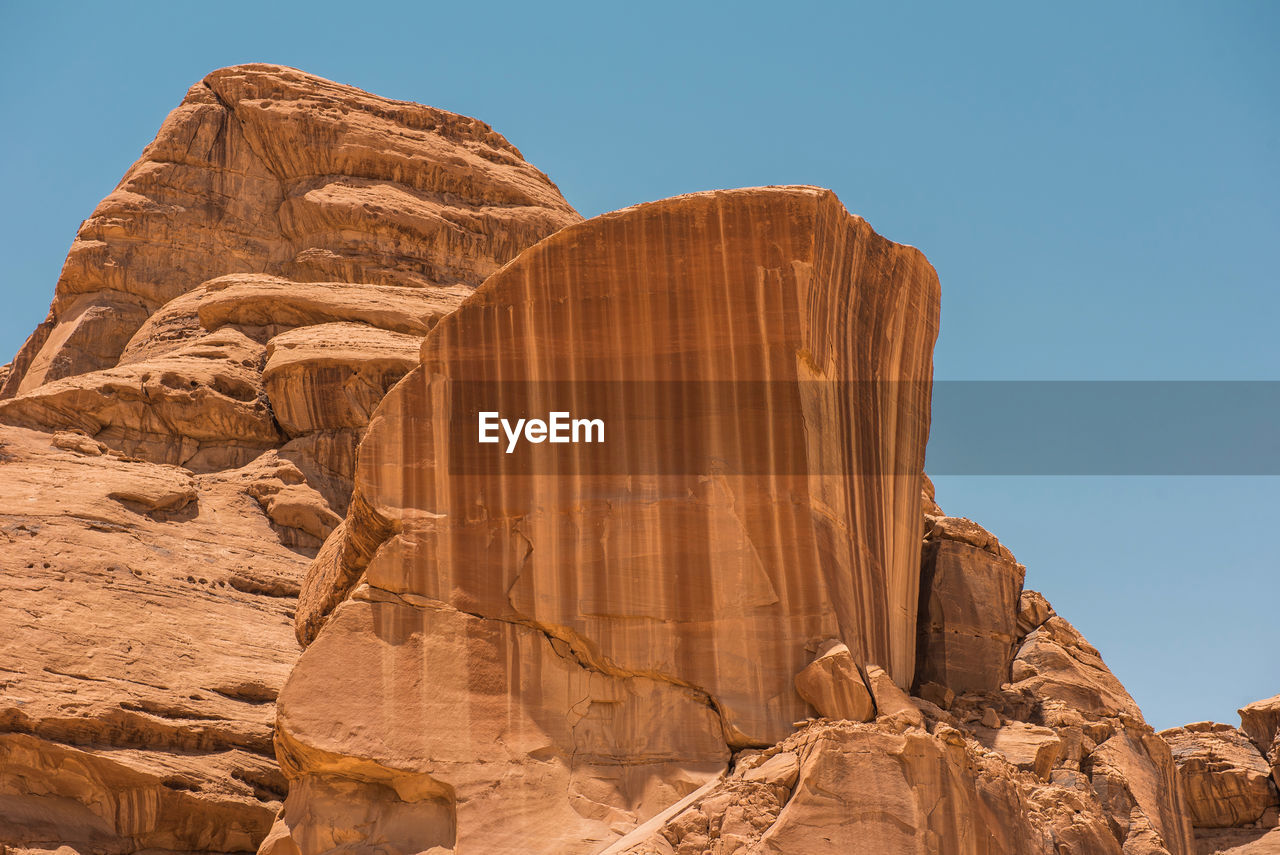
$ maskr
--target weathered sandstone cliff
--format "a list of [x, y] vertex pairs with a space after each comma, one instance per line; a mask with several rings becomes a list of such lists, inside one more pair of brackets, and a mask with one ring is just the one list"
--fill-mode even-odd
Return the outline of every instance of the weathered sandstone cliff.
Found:
[[251, 851], [259, 845], [288, 789], [273, 755], [274, 698], [298, 653], [291, 623], [304, 567], [347, 509], [358, 437], [384, 392], [416, 363], [421, 337], [490, 273], [525, 247], [578, 218], [553, 185], [500, 136], [478, 120], [370, 95], [286, 68], [258, 65], [218, 70], [193, 87], [116, 189], [81, 227], [57, 285], [51, 311], [8, 369], [0, 410], [0, 640], [0, 844], [51, 849], [67, 843], [82, 852]]
[[[567, 228], [517, 257], [428, 335], [420, 363], [381, 404], [363, 441], [352, 509], [310, 572], [299, 614], [304, 640], [315, 637], [280, 698], [278, 736], [285, 771], [296, 784], [282, 821], [304, 852], [338, 844], [337, 816], [316, 814], [307, 792], [340, 789], [372, 814], [388, 788], [415, 792], [397, 811], [416, 814], [413, 846], [385, 831], [387, 845], [407, 850], [426, 841], [476, 852], [590, 852], [725, 769], [732, 749], [775, 743], [807, 710], [792, 681], [816, 646], [832, 639], [849, 645], [859, 663], [882, 663], [900, 684], [909, 686], [913, 669], [919, 550], [919, 503], [938, 292], [936, 277], [919, 252], [881, 239], [825, 190], [766, 188], [692, 195], [628, 209]], [[546, 472], [494, 446], [475, 472], [456, 473], [453, 445], [475, 446], [473, 429], [458, 429], [448, 396], [485, 383], [525, 392], [531, 405], [589, 411], [641, 383], [646, 411], [602, 419], [615, 438], [605, 448], [544, 446], [556, 465]], [[732, 409], [697, 410], [655, 399], [695, 379], [735, 386], [767, 381], [773, 402], [753, 432]], [[659, 471], [662, 455], [683, 454], [680, 471]], [[554, 400], [565, 377], [580, 384], [561, 405]], [[778, 471], [753, 471], [760, 457], [777, 461]]]
[[[550, 182], [483, 122], [390, 100], [284, 68], [256, 64], [217, 71], [191, 89], [138, 162], [78, 232], [45, 320], [0, 377], [0, 855], [427, 853], [629, 853], [633, 855], [997, 855], [1274, 855], [1279, 852], [1280, 696], [1241, 709], [1241, 728], [1205, 722], [1156, 734], [1096, 649], [1023, 580], [1034, 577], [991, 532], [941, 510], [922, 471], [939, 300], [937, 277], [919, 251], [884, 240], [824, 189], [775, 186], [681, 196], [582, 221]], [[605, 421], [605, 443], [478, 445], [475, 417], [486, 408], [526, 417], [562, 410]]]

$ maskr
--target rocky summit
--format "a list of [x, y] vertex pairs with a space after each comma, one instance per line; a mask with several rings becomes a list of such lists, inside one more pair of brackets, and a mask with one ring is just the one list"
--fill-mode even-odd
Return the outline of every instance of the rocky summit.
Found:
[[[50, 312], [0, 378], [0, 854], [257, 853], [736, 855], [1184, 855], [1280, 853], [1280, 695], [1242, 708], [1240, 727], [1206, 721], [1156, 733], [1095, 648], [1028, 583], [1036, 577], [988, 530], [939, 508], [923, 468], [941, 290], [922, 253], [884, 238], [820, 187], [768, 187], [689, 194], [582, 220], [550, 180], [486, 123], [428, 107], [385, 99], [280, 66], [250, 65], [218, 70], [193, 86], [116, 188], [81, 226], [54, 290]], [[523, 442], [478, 444], [475, 416], [524, 418]], [[541, 441], [568, 412], [598, 420], [600, 442]]]

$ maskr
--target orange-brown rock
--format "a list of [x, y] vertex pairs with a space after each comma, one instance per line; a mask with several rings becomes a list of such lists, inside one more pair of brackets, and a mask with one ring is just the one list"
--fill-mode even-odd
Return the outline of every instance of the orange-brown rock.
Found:
[[1109, 829], [1102, 806], [1091, 793], [1073, 787], [1043, 784], [1020, 772], [954, 728], [939, 722], [931, 733], [920, 728], [897, 729], [886, 724], [812, 723], [777, 745], [759, 753], [740, 753], [732, 773], [711, 783], [651, 823], [637, 829], [605, 851], [606, 855], [690, 855], [707, 852], [768, 853], [775, 855], [843, 855], [852, 851], [874, 855], [939, 855], [987, 853], [1005, 855], [1119, 855], [1121, 848]]
[[305, 558], [288, 548], [247, 488], [262, 481], [265, 473], [239, 469], [200, 477], [177, 467], [120, 459], [87, 435], [43, 433], [0, 427], [0, 534], [5, 546], [0, 552], [0, 651], [0, 840], [11, 845], [89, 847], [81, 851], [129, 852], [137, 849], [239, 851], [252, 849], [269, 827], [287, 788], [272, 755], [273, 700], [295, 657], [290, 622]]
[[[75, 852], [452, 853], [980, 853], [1174, 855], [1275, 852], [1277, 739], [1278, 698], [1241, 709], [1243, 731], [1196, 726], [1156, 735], [1093, 646], [1022, 581], [1022, 565], [981, 525], [942, 512], [922, 471], [938, 296], [935, 275], [918, 252], [883, 240], [825, 190], [764, 188], [683, 196], [581, 222], [551, 183], [483, 122], [368, 94], [273, 65], [219, 70], [191, 90], [138, 162], [78, 232], [46, 319], [0, 379], [0, 803], [0, 853]], [[604, 420], [607, 442], [585, 446], [479, 446], [468, 408], [491, 394], [530, 417], [559, 407]], [[1189, 817], [1236, 827], [1191, 831]]]
[[[911, 684], [919, 545], [920, 470], [938, 293], [933, 271], [916, 251], [884, 241], [825, 190], [768, 188], [692, 195], [629, 209], [563, 230], [508, 264], [428, 335], [419, 366], [382, 402], [362, 446], [352, 510], [309, 576], [299, 621], [304, 639], [323, 624], [280, 699], [279, 739], [290, 780], [367, 781], [432, 790], [429, 814], [462, 851], [580, 852], [651, 816], [722, 768], [727, 746], [767, 745], [785, 736], [808, 709], [792, 684], [818, 643], [843, 641], [858, 662], [886, 662], [886, 683]], [[462, 476], [476, 438], [474, 422], [454, 431], [446, 391], [494, 382], [542, 396], [544, 383], [568, 378], [602, 389], [678, 389], [689, 380], [712, 380], [740, 389], [763, 383], [777, 396], [751, 433], [732, 409], [684, 422], [662, 400], [624, 425], [607, 418], [613, 438], [601, 448], [541, 446], [570, 456], [553, 470], [509, 468], [502, 449]], [[524, 716], [575, 720], [587, 700], [616, 705], [599, 727], [599, 757], [628, 771], [585, 788], [573, 782], [574, 752], [542, 724], [543, 742], [510, 742], [509, 760], [481, 765], [477, 733], [525, 729]], [[432, 693], [464, 703], [487, 657], [510, 662], [483, 683], [495, 694], [495, 723], [485, 726], [439, 704], [405, 706], [418, 672], [434, 674]], [[603, 687], [640, 679], [623, 704], [576, 693], [554, 699], [516, 665], [547, 675], [562, 669]], [[302, 797], [287, 804], [275, 848], [322, 838]], [[338, 671], [360, 704], [339, 710], [322, 700]], [[640, 749], [685, 772], [673, 780], [636, 761]], [[488, 800], [496, 774], [525, 802]], [[464, 632], [492, 639], [470, 653], [449, 640]], [[682, 448], [681, 469], [662, 468], [670, 441]], [[365, 584], [324, 622], [324, 613], [360, 578]], [[404, 718], [366, 720], [375, 710], [393, 708]], [[461, 672], [430, 666], [447, 652]], [[377, 737], [368, 743], [347, 738], [352, 729]], [[751, 468], [773, 454], [777, 468]]]
[[51, 313], [3, 373], [0, 412], [0, 530], [7, 542], [0, 556], [0, 747], [0, 845], [53, 849], [64, 843], [91, 852], [255, 850], [287, 790], [271, 748], [275, 696], [298, 651], [291, 626], [302, 570], [346, 512], [359, 434], [381, 396], [416, 360], [422, 337], [488, 275], [521, 250], [578, 217], [548, 180], [491, 128], [471, 118], [377, 97], [275, 65], [221, 69], [193, 87], [119, 185], [81, 228], [56, 287]]
[[1198, 829], [1196, 833], [1197, 855], [1280, 855], [1280, 825], [1262, 828]]
[[1197, 827], [1236, 827], [1250, 825], [1259, 821], [1268, 809], [1280, 806], [1275, 786], [1270, 777], [1270, 767], [1253, 743], [1233, 726], [1208, 722], [1201, 722], [1159, 732], [1160, 736], [1169, 744], [1178, 767], [1193, 825]]
[[416, 364], [421, 341], [418, 337], [350, 323], [328, 323], [292, 330], [272, 338], [268, 344], [263, 381], [276, 420], [287, 435], [295, 437], [311, 432], [363, 428], [387, 390]]
[[815, 709], [821, 717], [854, 721], [866, 721], [874, 717], [875, 705], [871, 694], [847, 646], [837, 642], [829, 642], [819, 649], [819, 655], [795, 677], [795, 687], [800, 696]]
[[994, 727], [974, 727], [974, 733], [978, 741], [988, 748], [1004, 757], [1009, 763], [1019, 769], [1032, 772], [1041, 780], [1049, 780], [1051, 773], [1061, 754], [1062, 741], [1054, 729], [1015, 721], [1003, 725], [997, 721]]
[[[1102, 805], [1117, 841], [1127, 854], [1193, 853], [1195, 845], [1181, 781], [1169, 745], [1144, 722], [1136, 704], [1107, 667], [1098, 652], [1035, 591], [1023, 591], [1011, 616], [1019, 629], [1018, 650], [1012, 668], [1013, 682], [996, 693], [985, 692], [957, 699], [951, 711], [973, 723], [979, 719], [978, 705], [998, 702], [1011, 720], [990, 733], [985, 724], [974, 729], [984, 743], [1023, 769], [1029, 766], [1043, 778], [1044, 767], [1032, 753], [1033, 745], [1023, 738], [1001, 741], [1000, 734], [1008, 730], [1010, 738], [1038, 735], [1050, 746], [1055, 733], [1057, 744], [1050, 749], [1055, 756], [1047, 779], [1053, 784], [1090, 790]], [[1019, 728], [1017, 721], [1035, 728]]]
[[958, 694], [971, 691], [996, 691], [1009, 680], [1015, 642], [1018, 635], [1017, 616], [1025, 569], [998, 540], [969, 520], [941, 517], [930, 519], [922, 557], [915, 679], [918, 684], [933, 682]]
[[1073, 626], [1055, 614], [1025, 636], [1012, 664], [1011, 675], [1015, 688], [1025, 689], [1053, 710], [1066, 710], [1084, 713], [1087, 717], [1122, 716], [1141, 722], [1142, 717], [1137, 704], [1106, 666], [1096, 648], [1087, 642]]
[[1089, 754], [1085, 765], [1092, 787], [1107, 811], [1124, 844], [1125, 853], [1192, 853], [1194, 842], [1191, 824], [1184, 806], [1183, 789], [1168, 744], [1145, 726], [1120, 726]]
[[493, 852], [593, 852], [613, 838], [612, 827], [630, 827], [691, 791], [723, 769], [729, 757], [719, 719], [704, 693], [656, 678], [603, 673], [576, 659], [568, 645], [536, 629], [507, 621], [485, 620], [419, 597], [405, 600], [368, 587], [341, 606], [307, 653], [311, 662], [295, 670], [279, 708], [279, 758], [292, 787], [283, 815], [289, 834], [265, 852], [325, 851], [358, 833], [363, 844], [417, 851], [435, 846]]
[[81, 227], [58, 282], [50, 315], [18, 354], [2, 395], [27, 393], [51, 381], [111, 367], [142, 323], [163, 304], [213, 278], [232, 273], [269, 273], [304, 282], [337, 282], [429, 288], [474, 287], [520, 250], [577, 217], [552, 184], [497, 133], [480, 121], [415, 104], [389, 100], [280, 66], [246, 65], [215, 71], [191, 89], [135, 165]]
[[0, 421], [33, 429], [81, 430], [118, 451], [155, 462], [178, 465], [200, 473], [240, 466], [285, 440], [267, 404], [260, 373], [265, 348], [235, 329], [225, 328], [213, 334], [186, 342], [174, 350], [154, 358], [50, 382], [16, 398], [0, 401]]
[[1239, 710], [1241, 721], [1241, 731], [1247, 736], [1270, 763], [1273, 781], [1280, 788], [1280, 694], [1272, 697], [1254, 702]]
[[438, 320], [455, 309], [472, 289], [464, 285], [426, 288], [339, 282], [298, 282], [260, 274], [221, 276], [204, 283], [197, 310], [199, 326], [212, 331], [229, 324], [245, 327], [268, 328], [292, 328], [339, 322], [359, 323], [393, 332], [424, 336]]
[[[204, 471], [241, 465], [282, 440], [257, 377], [267, 339], [293, 328], [331, 322], [357, 322], [405, 335], [422, 335], [486, 276], [524, 247], [578, 218], [549, 181], [485, 124], [424, 106], [391, 101], [281, 67], [258, 65], [219, 70], [193, 88], [125, 178], [80, 230], [59, 280], [50, 316], [17, 356], [3, 388], [0, 421], [27, 427], [82, 430], [129, 454]], [[335, 449], [338, 461], [311, 456], [304, 467], [324, 479], [326, 496], [344, 510], [354, 437], [320, 437], [306, 451]], [[367, 360], [348, 382], [355, 410], [325, 414], [344, 428], [358, 428], [393, 374]], [[350, 344], [386, 351], [371, 331]], [[286, 435], [296, 436], [298, 425], [286, 423]]]

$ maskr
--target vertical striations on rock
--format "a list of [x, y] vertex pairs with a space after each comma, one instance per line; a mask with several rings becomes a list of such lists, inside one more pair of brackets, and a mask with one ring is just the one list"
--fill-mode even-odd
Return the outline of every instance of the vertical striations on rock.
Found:
[[[298, 842], [320, 833], [304, 793], [316, 788], [413, 786], [423, 793], [422, 817], [444, 816], [438, 832], [465, 852], [588, 852], [723, 770], [730, 748], [775, 743], [808, 711], [792, 682], [825, 641], [844, 642], [857, 662], [883, 664], [899, 685], [910, 686], [914, 667], [921, 479], [938, 302], [937, 277], [919, 252], [882, 239], [827, 191], [802, 186], [699, 193], [627, 209], [561, 231], [509, 263], [428, 336], [420, 363], [380, 405], [362, 445], [350, 515], [312, 566], [299, 612], [300, 635], [312, 643], [290, 678], [279, 705], [280, 759], [294, 786], [279, 833]], [[526, 395], [532, 410], [609, 407], [613, 396], [637, 395], [638, 411], [615, 405], [604, 446], [544, 446], [553, 468], [498, 450], [476, 462], [474, 421], [458, 428], [448, 397], [487, 384]], [[770, 405], [750, 413], [706, 401], [764, 388]], [[671, 404], [694, 383], [707, 397]], [[401, 847], [384, 815], [385, 845]]]

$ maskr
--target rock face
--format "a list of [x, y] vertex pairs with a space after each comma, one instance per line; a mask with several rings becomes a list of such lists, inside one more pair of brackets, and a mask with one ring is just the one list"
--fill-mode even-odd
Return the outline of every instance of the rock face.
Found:
[[1026, 570], [996, 538], [970, 520], [926, 515], [927, 528], [922, 563], [915, 677], [917, 684], [935, 683], [953, 692], [996, 691], [1008, 680], [1017, 634], [1017, 606]]
[[415, 364], [422, 337], [488, 275], [528, 245], [578, 218], [552, 184], [499, 135], [477, 120], [374, 96], [281, 67], [256, 65], [220, 70], [194, 86], [120, 184], [81, 227], [57, 285], [50, 315], [5, 370], [0, 418], [0, 722], [0, 849], [72, 845], [82, 852], [243, 852], [257, 849], [288, 791], [271, 746], [276, 695], [297, 655], [293, 615], [304, 569], [347, 510], [359, 436], [385, 391]]
[[[823, 189], [781, 186], [680, 196], [581, 222], [553, 185], [483, 122], [368, 94], [277, 66], [219, 70], [193, 88], [119, 186], [82, 226], [57, 285], [51, 313], [0, 378], [0, 855], [167, 853], [487, 853], [1065, 855], [1263, 855], [1279, 851], [1280, 696], [1241, 709], [1241, 729], [1205, 723], [1155, 734], [1095, 648], [1024, 581], [1025, 568], [981, 525], [943, 513], [923, 472], [939, 285], [923, 255], [880, 237]], [[476, 442], [480, 410], [532, 419], [562, 408], [602, 422], [600, 442], [560, 445], [525, 429], [523, 446]]]
[[[436, 816], [436, 837], [467, 852], [589, 852], [724, 770], [731, 748], [776, 743], [808, 709], [793, 683], [822, 641], [845, 643], [855, 663], [883, 663], [894, 681], [910, 685], [914, 656], [920, 477], [938, 295], [936, 277], [919, 252], [884, 241], [825, 190], [766, 188], [693, 195], [633, 208], [570, 227], [516, 258], [431, 332], [416, 367], [382, 403], [363, 442], [352, 510], [309, 574], [299, 617], [303, 640], [316, 636], [280, 697], [278, 730], [283, 766], [298, 790], [342, 780], [421, 788], [423, 817]], [[656, 399], [640, 421], [602, 419], [619, 437], [602, 458], [571, 445], [553, 470], [494, 449], [479, 470], [454, 478], [454, 446], [476, 446], [474, 421], [455, 431], [448, 390], [498, 381], [542, 400], [547, 382], [578, 380], [574, 411], [607, 405], [614, 389], [681, 389], [688, 378], [710, 378], [736, 389], [763, 383], [777, 399], [756, 433], [745, 431], [732, 411], [700, 410], [705, 422]], [[277, 851], [319, 851], [308, 841], [341, 836], [317, 823], [305, 797], [289, 798]], [[354, 704], [340, 710], [323, 701], [339, 678]], [[499, 762], [477, 763], [500, 733], [509, 733]], [[760, 455], [810, 467], [752, 471]], [[684, 454], [679, 471], [656, 466], [673, 442]], [[479, 679], [495, 707], [491, 712], [468, 701]], [[852, 382], [861, 400], [814, 393]], [[430, 694], [414, 690], [416, 675], [430, 675]], [[384, 845], [408, 849], [388, 830]]]
[[271, 743], [274, 698], [292, 663], [290, 620], [304, 560], [285, 545], [245, 488], [303, 478], [271, 451], [253, 466], [200, 477], [175, 467], [121, 459], [87, 436], [2, 428], [1, 437], [0, 537], [4, 537], [0, 632], [0, 842], [55, 848], [63, 842], [114, 853], [145, 849], [233, 851], [251, 850], [266, 831], [288, 788], [274, 761]]
[[[1254, 702], [1240, 710], [1241, 729], [1208, 721], [1163, 731], [1159, 734], [1171, 745], [1184, 787], [1188, 811], [1194, 825], [1197, 846], [1200, 853], [1230, 853], [1234, 855], [1273, 855], [1280, 852], [1280, 791], [1276, 786], [1274, 744], [1280, 701], [1280, 696]], [[1273, 747], [1270, 759], [1263, 754], [1263, 747]]]
[[1273, 781], [1280, 787], [1280, 694], [1270, 698], [1254, 702], [1238, 711], [1241, 719], [1241, 730], [1252, 742], [1270, 763]]
[[1231, 725], [1203, 722], [1165, 731], [1159, 734], [1170, 746], [1180, 771], [1193, 824], [1197, 827], [1231, 827], [1249, 825], [1259, 821], [1267, 809], [1280, 806], [1270, 775], [1270, 768], [1254, 745]]
[[520, 250], [578, 217], [543, 175], [523, 161], [518, 151], [483, 122], [416, 104], [392, 101], [279, 66], [249, 65], [218, 70], [191, 88], [135, 165], [81, 227], [58, 282], [50, 315], [19, 353], [2, 394], [8, 397], [29, 392], [53, 381], [111, 367], [144, 321], [163, 305], [217, 276], [268, 272], [298, 282], [334, 282], [434, 288], [474, 287]]
[[[398, 374], [387, 361], [388, 337], [326, 325], [346, 322], [419, 338], [487, 276], [523, 248], [578, 218], [548, 179], [521, 159], [518, 151], [482, 122], [415, 104], [391, 101], [279, 66], [251, 65], [218, 70], [193, 87], [122, 181], [80, 229], [59, 279], [49, 317], [23, 346], [0, 393], [0, 421], [36, 429], [78, 429], [134, 456], [204, 472], [243, 465], [267, 449], [296, 440], [288, 454], [344, 510], [355, 446], [372, 406]], [[262, 382], [263, 363], [276, 350], [293, 366], [290, 376], [325, 365], [323, 384], [343, 387], [285, 395], [280, 382]], [[294, 409], [319, 393], [335, 411], [297, 421]], [[292, 360], [301, 336], [312, 341], [311, 362]], [[317, 324], [326, 326], [273, 345], [276, 335]]]

